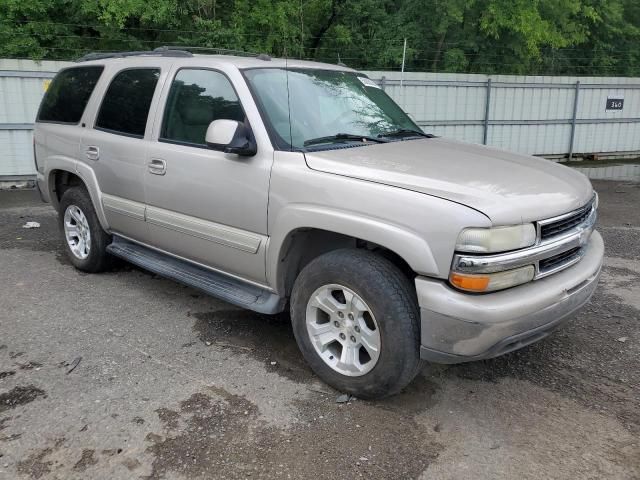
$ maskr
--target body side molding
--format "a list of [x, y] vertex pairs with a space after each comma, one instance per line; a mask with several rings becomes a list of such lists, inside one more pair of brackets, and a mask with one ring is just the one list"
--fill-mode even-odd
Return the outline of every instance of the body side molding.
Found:
[[151, 206], [147, 206], [146, 213], [146, 222], [152, 224], [233, 248], [249, 253], [253, 254], [257, 253], [261, 244], [266, 238], [260, 235], [240, 229], [204, 220]]

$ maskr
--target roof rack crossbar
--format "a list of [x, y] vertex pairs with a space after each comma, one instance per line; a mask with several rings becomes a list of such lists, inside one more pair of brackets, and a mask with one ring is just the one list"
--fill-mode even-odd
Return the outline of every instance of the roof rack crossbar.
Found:
[[231, 55], [253, 57], [258, 57], [265, 54], [249, 52], [238, 50], [215, 47], [186, 46], [184, 45], [174, 46], [169, 45], [167, 46], [160, 47], [157, 49], [163, 49], [171, 51], [180, 50], [202, 52], [215, 52], [216, 54], [227, 55]]
[[222, 48], [214, 47], [182, 46], [172, 46], [168, 45], [155, 48], [154, 50], [142, 51], [108, 52], [98, 52], [88, 53], [75, 61], [80, 62], [113, 58], [121, 58], [135, 56], [152, 56], [175, 57], [192, 57], [193, 53], [190, 51], [203, 52], [210, 52], [222, 55], [230, 55], [252, 57], [267, 61], [272, 59], [269, 55]]
[[194, 55], [190, 52], [182, 49], [171, 47], [160, 47], [153, 50], [143, 51], [111, 52], [95, 52], [89, 53], [76, 60], [76, 62], [81, 62], [113, 58], [121, 58], [135, 56], [152, 56], [175, 57], [191, 57]]

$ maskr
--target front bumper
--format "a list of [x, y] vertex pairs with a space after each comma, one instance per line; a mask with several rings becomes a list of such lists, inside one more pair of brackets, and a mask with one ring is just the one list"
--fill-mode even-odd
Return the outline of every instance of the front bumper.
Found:
[[604, 254], [604, 245], [600, 233], [594, 231], [586, 247], [584, 255], [578, 263], [558, 273], [536, 281], [496, 293], [478, 295], [463, 293], [453, 289], [444, 282], [424, 277], [418, 277], [415, 282], [421, 313], [421, 358], [437, 363], [458, 363], [495, 357], [522, 347], [546, 337], [555, 327], [567, 320], [588, 301], [595, 290], [600, 273]]

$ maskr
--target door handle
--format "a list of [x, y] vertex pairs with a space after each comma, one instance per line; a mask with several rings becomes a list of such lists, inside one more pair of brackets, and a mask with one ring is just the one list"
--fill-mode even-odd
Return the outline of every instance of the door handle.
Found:
[[95, 146], [88, 146], [86, 150], [86, 157], [90, 160], [96, 161], [99, 160], [99, 147]]
[[157, 175], [165, 175], [166, 171], [166, 161], [165, 161], [161, 159], [152, 159], [148, 164], [148, 169], [150, 173]]

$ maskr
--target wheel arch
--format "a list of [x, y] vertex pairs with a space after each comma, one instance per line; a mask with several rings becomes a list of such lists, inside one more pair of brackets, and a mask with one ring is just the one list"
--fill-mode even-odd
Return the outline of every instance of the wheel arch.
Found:
[[59, 210], [60, 202], [66, 190], [74, 186], [85, 186], [85, 185], [81, 178], [74, 172], [64, 169], [57, 168], [50, 171], [47, 183], [51, 202], [55, 209]]
[[58, 210], [62, 196], [67, 189], [73, 186], [83, 186], [88, 192], [100, 223], [104, 230], [108, 232], [109, 226], [103, 208], [101, 199], [102, 197], [95, 174], [92, 169], [83, 164], [76, 162], [60, 162], [48, 169], [47, 178], [47, 186], [50, 200], [55, 209]]
[[438, 268], [427, 242], [415, 233], [392, 224], [373, 218], [340, 211], [334, 211], [311, 206], [298, 206], [287, 207], [281, 213], [269, 241], [269, 247], [267, 251], [267, 278], [271, 286], [281, 295], [288, 296], [298, 274], [310, 261], [327, 252], [342, 248], [359, 248], [371, 250], [390, 260], [406, 275], [412, 278], [418, 273], [437, 275]]

